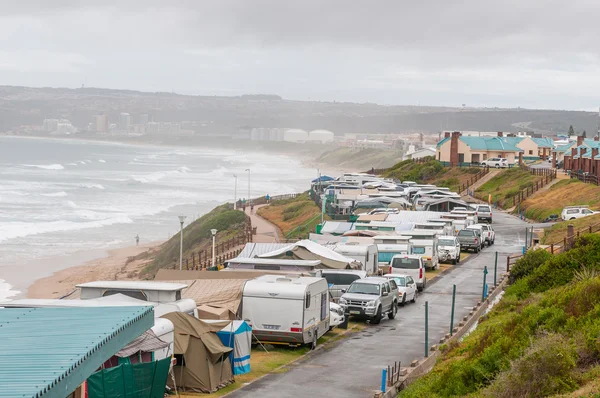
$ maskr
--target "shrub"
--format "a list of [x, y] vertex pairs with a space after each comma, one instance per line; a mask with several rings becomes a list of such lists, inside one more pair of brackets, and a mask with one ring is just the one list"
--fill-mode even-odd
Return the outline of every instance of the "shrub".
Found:
[[511, 270], [511, 280], [515, 281], [529, 275], [536, 269], [551, 258], [552, 256], [550, 253], [542, 249], [528, 251], [525, 256], [518, 260]]
[[499, 374], [494, 383], [483, 392], [483, 396], [488, 397], [510, 398], [515, 397], [544, 397], [573, 390], [577, 386], [571, 374], [577, 363], [577, 353], [572, 343], [563, 336], [554, 334], [544, 336], [538, 337], [527, 351], [524, 356], [514, 361], [509, 369]]

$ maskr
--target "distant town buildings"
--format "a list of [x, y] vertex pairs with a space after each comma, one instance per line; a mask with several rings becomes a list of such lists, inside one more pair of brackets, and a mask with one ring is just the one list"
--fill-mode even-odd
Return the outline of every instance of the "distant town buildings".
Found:
[[60, 135], [66, 135], [71, 134], [76, 132], [77, 130], [71, 123], [68, 119], [44, 119], [42, 127], [43, 131], [47, 132], [51, 134]]
[[147, 125], [149, 123], [150, 119], [148, 114], [141, 114], [139, 118], [139, 124], [143, 125]]
[[104, 114], [100, 114], [102, 115], [96, 115], [95, 118], [95, 132], [100, 133], [108, 133], [109, 129], [109, 124], [108, 115]]
[[335, 136], [333, 132], [326, 130], [314, 130], [308, 133], [306, 130], [293, 128], [254, 128], [248, 129], [244, 128], [240, 129], [240, 133], [247, 133], [251, 141], [267, 141], [299, 143], [327, 143], [335, 141]]
[[119, 130], [125, 131], [129, 131], [129, 128], [131, 124], [131, 117], [129, 113], [121, 113], [119, 117]]

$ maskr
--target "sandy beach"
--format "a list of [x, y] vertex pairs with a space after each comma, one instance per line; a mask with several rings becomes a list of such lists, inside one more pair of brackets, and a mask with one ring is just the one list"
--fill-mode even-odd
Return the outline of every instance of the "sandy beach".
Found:
[[28, 289], [27, 296], [30, 298], [59, 298], [73, 291], [77, 284], [98, 280], [116, 280], [139, 279], [139, 273], [144, 267], [149, 260], [141, 260], [131, 261], [130, 258], [145, 252], [151, 252], [156, 250], [164, 242], [151, 242], [151, 243], [117, 249], [109, 251], [107, 257], [102, 258], [90, 261], [82, 265], [72, 267], [61, 270], [48, 277], [36, 280]]

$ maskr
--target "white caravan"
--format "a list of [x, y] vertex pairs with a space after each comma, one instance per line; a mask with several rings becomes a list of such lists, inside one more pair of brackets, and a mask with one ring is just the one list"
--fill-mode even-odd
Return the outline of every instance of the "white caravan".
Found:
[[352, 258], [362, 263], [362, 270], [366, 272], [369, 276], [378, 272], [378, 250], [377, 245], [373, 244], [368, 245], [364, 245], [356, 243], [347, 243], [345, 244], [337, 244], [333, 250], [347, 257]]
[[408, 255], [412, 254], [413, 250], [413, 243], [406, 241], [408, 242], [396, 244], [377, 244], [378, 250], [378, 257], [379, 269], [384, 265], [387, 270], [387, 265], [389, 265], [392, 259], [396, 255]]
[[143, 301], [173, 306], [176, 311], [183, 312], [197, 317], [197, 307], [196, 302], [192, 299], [182, 299], [182, 290], [188, 287], [188, 285], [180, 283], [159, 282], [149, 281], [96, 281], [75, 285], [81, 289], [80, 300], [96, 299], [119, 294]]
[[265, 275], [246, 282], [243, 288], [241, 309], [242, 317], [252, 327], [254, 336], [258, 341], [279, 344], [288, 344], [294, 346], [305, 344], [311, 344], [315, 348], [318, 339], [329, 330], [330, 313], [329, 306], [329, 295], [327, 282], [324, 278], [271, 275]]
[[405, 232], [407, 236], [411, 237], [410, 241], [413, 245], [412, 254], [419, 255], [422, 257], [425, 267], [429, 269], [437, 269], [439, 266], [438, 237], [442, 236], [443, 232], [436, 230], [414, 230]]

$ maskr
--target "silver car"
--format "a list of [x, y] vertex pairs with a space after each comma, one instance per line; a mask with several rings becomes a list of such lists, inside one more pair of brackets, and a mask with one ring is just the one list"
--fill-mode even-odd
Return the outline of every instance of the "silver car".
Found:
[[346, 316], [353, 316], [368, 320], [373, 324], [379, 324], [384, 315], [388, 315], [389, 319], [394, 319], [397, 311], [398, 295], [398, 289], [395, 280], [377, 277], [369, 277], [367, 278], [358, 280], [352, 283], [348, 289], [342, 296], [339, 302], [345, 309]]

